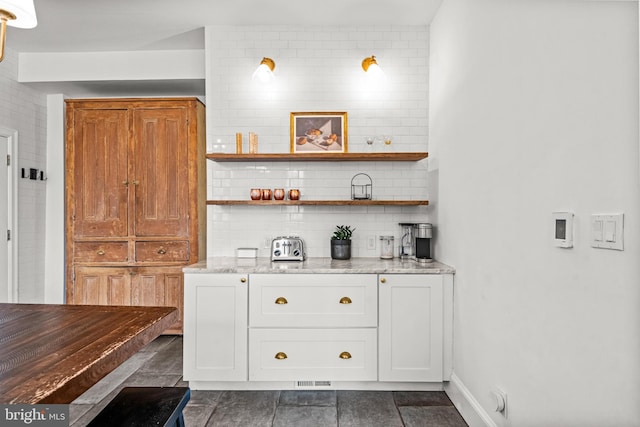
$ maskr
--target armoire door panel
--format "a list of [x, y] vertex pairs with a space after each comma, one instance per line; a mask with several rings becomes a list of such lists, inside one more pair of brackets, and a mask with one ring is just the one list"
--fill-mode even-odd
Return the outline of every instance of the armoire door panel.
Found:
[[74, 117], [75, 130], [74, 153], [74, 167], [73, 171], [74, 185], [73, 191], [74, 197], [74, 237], [118, 237], [127, 236], [128, 229], [127, 206], [127, 176], [128, 160], [127, 149], [128, 143], [127, 110], [77, 110]]
[[134, 111], [135, 159], [134, 177], [135, 183], [135, 235], [140, 236], [170, 236], [179, 237], [188, 236], [189, 227], [189, 195], [188, 168], [183, 166], [189, 164], [189, 150], [187, 126], [187, 110], [180, 108], [170, 109], [138, 109]]
[[105, 305], [131, 305], [131, 277], [129, 269], [117, 267], [76, 267], [75, 282], [74, 304]]
[[181, 267], [173, 268], [162, 268], [143, 267], [134, 269], [135, 273], [132, 280], [131, 293], [131, 305], [152, 306], [163, 306], [176, 307], [180, 312], [180, 320], [168, 330], [164, 333], [182, 333], [182, 314], [184, 301], [183, 292], [183, 275]]
[[134, 279], [134, 283], [132, 289], [132, 305], [145, 306], [165, 306], [165, 297], [164, 274], [152, 272], [146, 274], [141, 272], [139, 272]]

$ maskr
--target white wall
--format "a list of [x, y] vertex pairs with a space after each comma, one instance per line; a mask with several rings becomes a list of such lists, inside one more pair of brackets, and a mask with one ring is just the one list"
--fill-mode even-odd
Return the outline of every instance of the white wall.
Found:
[[[456, 267], [454, 371], [461, 384], [497, 425], [526, 426], [637, 426], [640, 419], [640, 262], [640, 222], [638, 100], [638, 5], [634, 2], [523, 1], [494, 0], [446, 0], [431, 27], [430, 90], [430, 175], [437, 187], [435, 204], [441, 238], [435, 252], [439, 259]], [[590, 248], [589, 240], [591, 213], [625, 213], [625, 248], [623, 252]], [[552, 247], [551, 212], [561, 210], [575, 212], [575, 245], [572, 250]], [[508, 393], [508, 422], [492, 411], [489, 390], [496, 385]], [[470, 404], [456, 396], [455, 384], [449, 390], [464, 412], [471, 414]]]
[[[19, 141], [17, 164], [19, 168], [35, 168], [45, 171], [46, 165], [46, 103], [45, 96], [17, 82], [18, 54], [7, 47], [4, 58], [0, 65], [0, 126], [17, 130]], [[45, 252], [44, 248], [45, 214], [46, 181], [35, 181], [27, 179], [18, 179], [18, 208], [19, 212], [18, 231], [18, 273], [19, 281], [18, 302], [44, 302], [44, 266]]]
[[47, 95], [47, 161], [46, 232], [45, 247], [46, 255], [45, 264], [44, 303], [59, 304], [65, 302], [65, 208], [64, 204], [65, 192], [65, 113], [64, 96], [60, 94]]
[[[244, 133], [244, 152], [248, 151], [248, 132], [258, 133], [260, 153], [288, 153], [290, 149], [290, 113], [297, 111], [346, 111], [348, 115], [348, 152], [366, 151], [365, 136], [389, 134], [394, 138], [391, 148], [397, 151], [427, 151], [428, 124], [428, 26], [299, 26], [215, 26], [206, 28], [207, 122], [208, 151], [235, 152], [235, 132]], [[263, 242], [271, 237], [296, 234], [305, 238], [309, 256], [329, 257], [329, 239], [336, 224], [349, 224], [355, 227], [352, 256], [379, 256], [379, 250], [367, 250], [366, 237], [390, 234], [400, 238], [399, 221], [428, 221], [429, 207], [253, 207], [210, 206], [208, 210], [208, 256], [233, 255], [236, 247], [261, 247], [260, 256], [269, 256]], [[288, 162], [280, 163], [208, 163], [208, 198], [213, 199], [249, 199], [249, 188], [301, 188], [302, 199], [351, 199], [350, 180], [358, 172], [368, 173], [373, 181], [373, 197], [381, 199], [426, 199], [426, 160], [419, 162], [367, 163]], [[389, 78], [385, 86], [369, 87], [361, 66], [362, 59], [374, 54]], [[264, 55], [276, 61], [276, 82], [266, 88], [251, 81], [251, 75]], [[376, 143], [373, 150], [384, 151], [382, 144]]]

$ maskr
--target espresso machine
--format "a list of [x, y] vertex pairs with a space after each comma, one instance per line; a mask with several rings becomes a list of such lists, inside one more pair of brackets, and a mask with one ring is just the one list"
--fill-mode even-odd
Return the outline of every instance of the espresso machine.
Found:
[[429, 223], [399, 223], [402, 229], [402, 235], [399, 251], [401, 260], [414, 260], [421, 263], [428, 263], [433, 261], [431, 251], [431, 240], [433, 236], [433, 226]]
[[433, 234], [433, 228], [431, 223], [419, 223], [414, 225], [414, 239], [415, 243], [414, 250], [416, 261], [422, 263], [429, 263], [433, 261], [431, 253], [431, 241]]

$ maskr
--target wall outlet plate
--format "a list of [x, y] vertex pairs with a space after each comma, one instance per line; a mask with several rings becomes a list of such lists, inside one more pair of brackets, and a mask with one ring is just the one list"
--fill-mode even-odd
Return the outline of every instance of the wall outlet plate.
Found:
[[376, 236], [374, 235], [369, 235], [367, 238], [367, 249], [370, 250], [375, 250], [376, 248]]
[[493, 399], [494, 406], [494, 410], [502, 415], [506, 418], [508, 418], [508, 413], [507, 396], [506, 392], [503, 391], [498, 388], [493, 388], [490, 392], [490, 394]]

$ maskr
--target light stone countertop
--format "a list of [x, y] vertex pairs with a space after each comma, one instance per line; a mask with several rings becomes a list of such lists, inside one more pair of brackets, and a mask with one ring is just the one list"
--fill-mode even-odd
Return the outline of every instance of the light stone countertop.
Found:
[[229, 274], [242, 273], [247, 274], [270, 273], [313, 273], [317, 274], [324, 273], [375, 274], [390, 273], [411, 274], [452, 274], [456, 272], [454, 268], [436, 261], [429, 263], [419, 263], [411, 260], [401, 261], [398, 257], [391, 260], [385, 260], [377, 258], [352, 258], [348, 260], [334, 260], [330, 258], [310, 258], [302, 262], [296, 261], [281, 261], [273, 262], [268, 258], [246, 258], [224, 257], [214, 257], [183, 268], [184, 273], [225, 273]]

